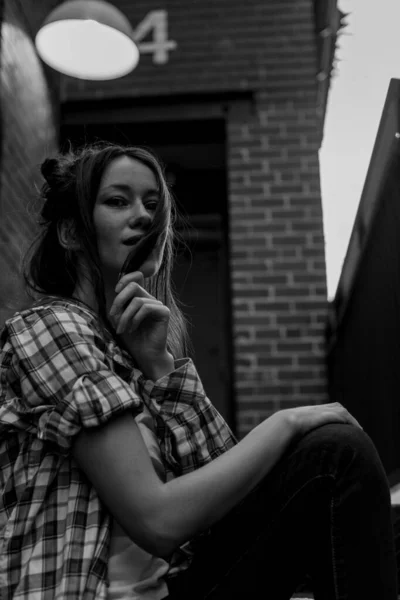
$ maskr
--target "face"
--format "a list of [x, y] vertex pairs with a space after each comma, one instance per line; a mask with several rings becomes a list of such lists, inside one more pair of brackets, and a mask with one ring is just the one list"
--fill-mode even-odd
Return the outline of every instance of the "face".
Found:
[[[152, 170], [141, 162], [128, 156], [124, 156], [116, 159], [106, 168], [101, 181], [93, 212], [93, 218], [101, 264], [105, 281], [115, 281], [126, 258], [137, 241], [146, 234], [152, 223], [157, 205], [160, 199], [156, 177]], [[165, 243], [161, 248], [155, 249], [141, 266], [140, 270], [146, 278], [152, 276], [160, 269]]]

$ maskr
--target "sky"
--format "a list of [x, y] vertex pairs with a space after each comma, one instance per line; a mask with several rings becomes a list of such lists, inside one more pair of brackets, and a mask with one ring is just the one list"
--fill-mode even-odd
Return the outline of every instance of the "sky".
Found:
[[350, 13], [346, 20], [348, 24], [339, 37], [337, 73], [333, 76], [328, 101], [323, 143], [320, 152], [321, 183], [327, 269], [328, 296], [331, 300], [335, 294], [366, 175], [386, 96], [391, 78], [400, 78], [400, 0], [339, 0], [338, 5], [343, 12]]

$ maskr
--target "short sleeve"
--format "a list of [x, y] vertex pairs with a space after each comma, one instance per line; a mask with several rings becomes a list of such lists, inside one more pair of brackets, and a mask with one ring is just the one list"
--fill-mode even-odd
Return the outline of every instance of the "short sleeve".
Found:
[[8, 368], [6, 374], [2, 365], [1, 391], [0, 425], [27, 430], [41, 440], [55, 444], [61, 454], [68, 453], [73, 439], [82, 428], [94, 428], [105, 424], [112, 418], [130, 410], [134, 417], [143, 410], [142, 400], [132, 386], [112, 370], [109, 359], [106, 355], [107, 345], [98, 330], [81, 314], [62, 308], [49, 306], [24, 315], [17, 315], [8, 322], [8, 337], [1, 353], [8, 356]]
[[235, 445], [236, 440], [228, 425], [222, 416], [207, 397], [198, 373], [191, 359], [179, 359], [175, 364], [175, 369], [155, 382], [147, 379], [143, 375], [138, 378], [138, 388], [155, 421], [161, 450], [171, 472], [176, 476], [190, 472], [206, 464]]

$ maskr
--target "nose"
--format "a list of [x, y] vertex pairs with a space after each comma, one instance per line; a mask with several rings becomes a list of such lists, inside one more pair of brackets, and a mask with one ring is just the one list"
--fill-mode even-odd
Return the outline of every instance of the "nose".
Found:
[[138, 199], [132, 209], [129, 219], [129, 226], [132, 228], [141, 228], [146, 229], [150, 227], [152, 220], [152, 218], [141, 200]]

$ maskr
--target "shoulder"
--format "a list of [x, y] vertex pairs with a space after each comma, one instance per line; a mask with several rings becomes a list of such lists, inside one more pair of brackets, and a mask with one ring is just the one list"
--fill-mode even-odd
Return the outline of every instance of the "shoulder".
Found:
[[5, 322], [3, 332], [7, 332], [9, 336], [21, 337], [28, 331], [37, 335], [50, 334], [53, 338], [63, 333], [77, 334], [79, 336], [93, 336], [97, 335], [104, 336], [105, 332], [101, 325], [99, 317], [88, 307], [72, 300], [54, 297], [45, 297], [33, 303], [30, 307], [16, 313]]
[[99, 322], [99, 317], [90, 307], [76, 300], [53, 296], [46, 296], [34, 302], [28, 307], [16, 312], [13, 316], [6, 321], [6, 325], [14, 322], [20, 319], [23, 319], [31, 322], [35, 320], [51, 320], [55, 318], [68, 319], [69, 316], [72, 320], [76, 319], [95, 325]]
[[82, 353], [90, 355], [94, 353], [104, 355], [109, 341], [105, 330], [101, 326], [98, 316], [88, 308], [73, 301], [51, 297], [47, 297], [36, 302], [30, 307], [16, 313], [6, 321], [1, 338], [1, 346], [3, 350], [12, 348], [13, 352], [21, 359], [29, 360], [35, 357], [35, 361], [58, 355], [62, 353], [67, 353], [71, 356]]
[[136, 414], [140, 412], [142, 401], [114, 368], [113, 355], [109, 349], [107, 339], [101, 335], [97, 316], [89, 310], [63, 300], [57, 300], [47, 302], [35, 303], [32, 307], [14, 314], [7, 322], [0, 355], [0, 395], [7, 396], [7, 401], [0, 405], [0, 426], [27, 429], [42, 440], [54, 443], [64, 452], [69, 450], [72, 438], [84, 427], [94, 427], [104, 424], [111, 418], [129, 409]]

